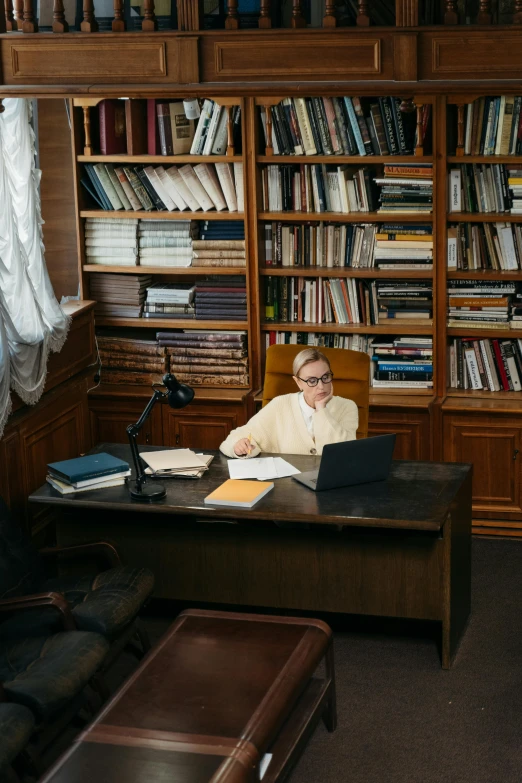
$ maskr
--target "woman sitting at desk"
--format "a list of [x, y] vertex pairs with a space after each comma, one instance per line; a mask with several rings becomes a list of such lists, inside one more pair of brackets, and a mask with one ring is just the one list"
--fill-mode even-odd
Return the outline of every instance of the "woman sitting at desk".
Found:
[[293, 377], [300, 391], [292, 394], [281, 395], [273, 399], [244, 426], [234, 429], [220, 446], [220, 450], [228, 457], [246, 458], [257, 456], [260, 452], [298, 454], [322, 454], [324, 445], [355, 439], [358, 426], [358, 406], [351, 400], [333, 396], [333, 376], [328, 359], [319, 351], [313, 348], [306, 348], [295, 357], [293, 365]]

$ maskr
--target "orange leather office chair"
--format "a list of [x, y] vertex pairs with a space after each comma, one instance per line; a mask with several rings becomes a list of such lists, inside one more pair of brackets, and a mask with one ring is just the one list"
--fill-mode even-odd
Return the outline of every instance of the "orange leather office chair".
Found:
[[[368, 437], [369, 389], [369, 368], [370, 358], [366, 353], [345, 349], [319, 348], [329, 360], [334, 377], [334, 395], [351, 399], [357, 404], [359, 412], [359, 426], [357, 432], [357, 438]], [[283, 345], [272, 345], [267, 349], [263, 396], [263, 406], [277, 396], [294, 392], [298, 390], [292, 375], [292, 367], [295, 356], [307, 346], [287, 344]]]

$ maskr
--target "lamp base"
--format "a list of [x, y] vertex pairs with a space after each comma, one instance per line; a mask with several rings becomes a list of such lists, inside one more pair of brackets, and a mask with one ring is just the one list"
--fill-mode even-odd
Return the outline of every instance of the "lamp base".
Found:
[[166, 495], [166, 490], [164, 486], [160, 485], [154, 485], [144, 484], [139, 491], [131, 488], [130, 493], [131, 499], [143, 502], [154, 502], [163, 499]]

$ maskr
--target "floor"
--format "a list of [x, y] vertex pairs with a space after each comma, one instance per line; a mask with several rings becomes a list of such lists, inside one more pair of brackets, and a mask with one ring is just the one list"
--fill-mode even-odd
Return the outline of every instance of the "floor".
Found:
[[[473, 543], [473, 600], [471, 620], [450, 672], [441, 670], [435, 627], [427, 624], [402, 624], [337, 616], [329, 618], [334, 629], [339, 721], [337, 731], [330, 735], [321, 723], [291, 777], [291, 783], [489, 783], [520, 783], [522, 779], [522, 541], [476, 539]], [[110, 688], [115, 690], [133, 670], [136, 659], [125, 653], [110, 672]], [[162, 606], [161, 616], [149, 615], [144, 619], [152, 639], [157, 641], [171, 621]], [[72, 729], [45, 757], [49, 765], [70, 742], [75, 733]]]

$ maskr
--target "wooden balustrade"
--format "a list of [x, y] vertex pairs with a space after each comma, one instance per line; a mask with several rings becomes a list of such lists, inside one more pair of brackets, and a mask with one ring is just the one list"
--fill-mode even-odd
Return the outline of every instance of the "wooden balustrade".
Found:
[[325, 9], [325, 15], [323, 18], [323, 27], [336, 27], [337, 23], [335, 12], [335, 0], [326, 0]]
[[271, 5], [270, 0], [260, 0], [260, 14], [258, 22], [259, 29], [266, 29], [271, 28], [272, 24], [271, 17]]
[[5, 33], [7, 29], [7, 5], [3, 3], [3, 0], [0, 0], [0, 33]]
[[23, 12], [22, 31], [25, 33], [34, 33], [38, 31], [38, 25], [34, 15], [33, 6], [32, 0], [23, 0]]
[[114, 0], [113, 4], [114, 12], [114, 16], [111, 27], [113, 32], [124, 32], [126, 28], [126, 25], [124, 17], [124, 11], [123, 0]]
[[144, 17], [142, 21], [142, 31], [149, 32], [157, 30], [157, 20], [155, 14], [155, 9], [154, 0], [144, 0]]
[[94, 5], [93, 0], [83, 0], [83, 20], [80, 26], [82, 32], [92, 33], [98, 31], [98, 24], [95, 18], [94, 9]]
[[53, 9], [53, 21], [52, 28], [53, 32], [58, 33], [64, 33], [69, 31], [69, 26], [65, 18], [65, 13], [64, 9], [63, 0], [54, 0]]
[[239, 0], [228, 0], [227, 7], [227, 15], [225, 21], [225, 29], [231, 29], [235, 30], [239, 28], [238, 1]]
[[515, 0], [514, 12], [512, 20], [514, 24], [522, 24], [522, 0]]
[[293, 0], [292, 7], [291, 28], [301, 28], [306, 27], [306, 21], [302, 14], [302, 7], [301, 0]]
[[16, 30], [16, 25], [13, 14], [13, 0], [5, 0], [5, 27], [6, 31], [11, 31]]
[[369, 13], [368, 4], [367, 0], [358, 0], [358, 13], [356, 21], [356, 26], [370, 26], [370, 18]]
[[444, 15], [444, 25], [457, 25], [459, 21], [458, 19], [457, 6], [457, 0], [446, 0], [445, 5], [446, 5]]
[[13, 0], [13, 17], [14, 15], [13, 23], [14, 25], [13, 30], [22, 30], [23, 22], [23, 0]]
[[479, 6], [479, 10], [477, 16], [476, 23], [482, 25], [491, 25], [492, 21], [491, 6], [491, 0], [480, 0]]

